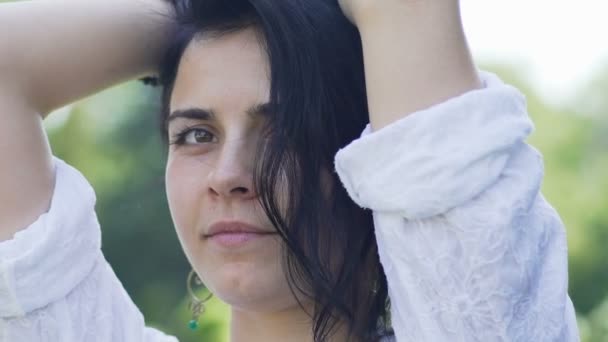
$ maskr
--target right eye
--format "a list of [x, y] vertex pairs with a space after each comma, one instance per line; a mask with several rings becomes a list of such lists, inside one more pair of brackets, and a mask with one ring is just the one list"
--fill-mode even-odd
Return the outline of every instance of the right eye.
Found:
[[172, 145], [193, 145], [205, 143], [211, 143], [217, 140], [214, 134], [207, 130], [202, 128], [187, 128], [180, 132], [175, 134], [173, 140]]

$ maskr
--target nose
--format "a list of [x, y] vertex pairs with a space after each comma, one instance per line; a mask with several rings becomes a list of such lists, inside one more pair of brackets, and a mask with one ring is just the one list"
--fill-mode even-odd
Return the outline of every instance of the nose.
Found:
[[208, 190], [210, 197], [218, 199], [237, 199], [246, 200], [255, 198], [257, 196], [253, 188], [253, 160], [255, 153], [246, 144], [240, 143], [225, 143], [216, 161], [215, 166], [208, 175]]

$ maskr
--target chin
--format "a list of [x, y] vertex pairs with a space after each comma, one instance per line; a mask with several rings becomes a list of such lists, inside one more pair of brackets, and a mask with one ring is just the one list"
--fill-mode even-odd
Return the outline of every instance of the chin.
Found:
[[209, 287], [217, 298], [234, 308], [242, 311], [263, 312], [274, 312], [283, 310], [298, 304], [290, 291], [286, 281], [283, 276], [273, 275], [265, 275], [259, 270], [237, 270], [226, 267], [221, 274], [216, 274]]

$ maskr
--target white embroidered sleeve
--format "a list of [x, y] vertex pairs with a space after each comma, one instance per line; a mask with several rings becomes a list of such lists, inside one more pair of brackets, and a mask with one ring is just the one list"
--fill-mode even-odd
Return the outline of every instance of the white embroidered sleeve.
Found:
[[539, 192], [544, 169], [538, 152], [524, 142], [534, 127], [527, 115], [525, 100], [521, 93], [489, 73], [479, 72], [485, 86], [422, 111], [414, 113], [376, 132], [367, 127], [361, 137], [336, 154], [336, 169], [350, 196], [361, 206], [373, 210], [380, 257], [388, 280], [392, 322], [398, 341], [578, 341], [578, 334], [573, 307], [567, 292], [567, 249], [565, 231], [558, 215]]
[[153, 329], [145, 327], [143, 316], [131, 300], [102, 254], [101, 249], [101, 232], [95, 212], [95, 193], [82, 174], [59, 159], [54, 158], [56, 177], [55, 187], [50, 210], [26, 229], [17, 233], [13, 239], [0, 243], [0, 342], [16, 341], [25, 342], [109, 342], [177, 342], [176, 339]]

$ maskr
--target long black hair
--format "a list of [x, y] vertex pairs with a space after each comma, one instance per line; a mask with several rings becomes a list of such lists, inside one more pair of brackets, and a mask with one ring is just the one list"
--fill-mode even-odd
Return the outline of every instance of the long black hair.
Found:
[[[334, 171], [333, 162], [336, 152], [359, 136], [368, 121], [368, 114], [361, 42], [358, 31], [342, 13], [336, 0], [167, 0], [173, 4], [178, 28], [159, 70], [158, 80], [163, 87], [161, 124], [169, 112], [169, 103], [181, 57], [189, 43], [198, 35], [221, 35], [247, 28], [257, 29], [268, 57], [270, 67], [269, 136], [259, 148], [254, 175], [254, 185], [263, 208], [284, 241], [284, 266], [292, 293], [303, 294], [315, 303], [314, 312], [310, 313], [313, 323], [314, 342], [326, 341], [340, 322], [345, 322], [350, 335], [349, 340], [374, 341], [391, 334], [387, 283], [378, 255], [371, 212], [359, 207], [351, 200]], [[277, 185], [286, 177], [289, 190], [287, 208], [277, 199]], [[167, 136], [166, 127], [161, 125], [163, 137]]]

